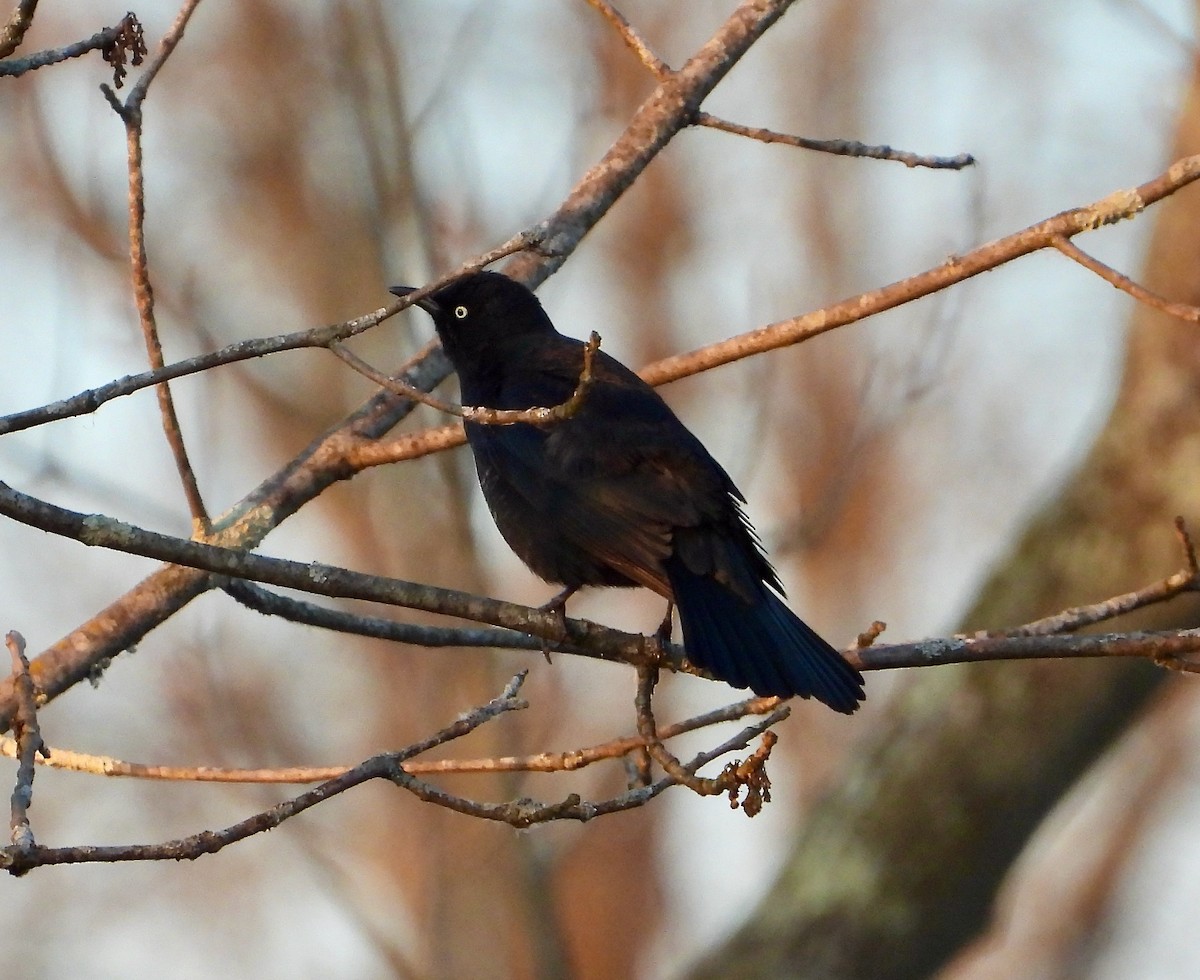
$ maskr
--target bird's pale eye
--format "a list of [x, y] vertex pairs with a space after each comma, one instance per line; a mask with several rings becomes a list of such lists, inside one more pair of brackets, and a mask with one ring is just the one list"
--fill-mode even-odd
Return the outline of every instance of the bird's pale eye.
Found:
[[454, 308], [454, 314], [457, 319], [462, 320], [468, 316], [468, 310], [466, 306], [460, 305]]

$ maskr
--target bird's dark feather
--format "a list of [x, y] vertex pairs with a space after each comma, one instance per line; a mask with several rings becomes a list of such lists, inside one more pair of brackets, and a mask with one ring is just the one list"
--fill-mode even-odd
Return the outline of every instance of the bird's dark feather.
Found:
[[[841, 656], [787, 608], [781, 597], [783, 589], [742, 509], [743, 497], [728, 475], [648, 384], [601, 350], [593, 361], [593, 382], [575, 415], [547, 426], [465, 424], [483, 491], [499, 530], [519, 557], [544, 580], [568, 585], [645, 586], [677, 602], [689, 659], [730, 683], [766, 695], [814, 696], [840, 712], [852, 712], [862, 697], [862, 678]], [[558, 333], [533, 294], [516, 282], [497, 273], [477, 273], [455, 281], [421, 304], [433, 315], [443, 346], [458, 372], [464, 404], [497, 409], [550, 407], [564, 403], [577, 387], [584, 362], [584, 344]]]

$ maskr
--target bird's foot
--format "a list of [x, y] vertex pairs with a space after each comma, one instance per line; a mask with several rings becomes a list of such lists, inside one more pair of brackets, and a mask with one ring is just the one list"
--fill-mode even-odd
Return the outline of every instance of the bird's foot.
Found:
[[[566, 629], [566, 614], [565, 609], [567, 601], [578, 591], [579, 586], [570, 586], [565, 588], [545, 603], [538, 607], [539, 611], [557, 614], [564, 634]], [[541, 650], [547, 663], [552, 663], [550, 652], [549, 641], [543, 637], [541, 643]]]
[[673, 619], [674, 603], [670, 600], [668, 600], [665, 617], [657, 629], [655, 634], [660, 643], [664, 645], [669, 643], [671, 639], [673, 631]]
[[654, 635], [659, 647], [660, 662], [667, 659], [667, 649], [671, 641], [673, 630], [673, 619], [674, 603], [668, 599], [665, 617], [655, 631]]

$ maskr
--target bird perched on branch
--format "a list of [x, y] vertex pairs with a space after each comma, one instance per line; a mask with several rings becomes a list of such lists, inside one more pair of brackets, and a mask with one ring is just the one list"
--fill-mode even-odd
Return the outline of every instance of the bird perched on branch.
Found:
[[[839, 712], [852, 713], [864, 697], [861, 675], [783, 603], [783, 588], [741, 506], [745, 499], [727, 474], [648, 383], [600, 350], [592, 358], [592, 380], [572, 414], [546, 425], [465, 423], [482, 490], [500, 532], [518, 556], [542, 579], [565, 586], [561, 600], [582, 586], [646, 586], [674, 603], [679, 611], [688, 660], [731, 685], [765, 695], [814, 697]], [[575, 393], [584, 368], [585, 344], [558, 332], [531, 290], [501, 273], [480, 272], [463, 276], [417, 304], [431, 315], [444, 350], [458, 373], [464, 405], [513, 410], [562, 405]], [[393, 287], [390, 292], [401, 297], [414, 287]]]

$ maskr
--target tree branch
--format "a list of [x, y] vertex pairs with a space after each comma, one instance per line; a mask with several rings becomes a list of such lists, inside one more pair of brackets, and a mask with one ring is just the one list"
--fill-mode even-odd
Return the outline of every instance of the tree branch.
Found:
[[[787, 714], [787, 709], [775, 707], [774, 699], [758, 699], [757, 705], [769, 711], [768, 717], [744, 729], [714, 748], [699, 754], [687, 764], [675, 766], [676, 772], [648, 785], [637, 785], [610, 799], [589, 803], [573, 793], [558, 803], [544, 803], [524, 798], [501, 803], [483, 803], [448, 793], [412, 775], [417, 769], [409, 760], [437, 746], [465, 736], [498, 715], [527, 706], [516, 695], [525, 677], [524, 671], [512, 679], [501, 696], [476, 709], [434, 735], [398, 752], [381, 754], [327, 780], [319, 786], [220, 831], [207, 831], [159, 844], [98, 847], [88, 846], [56, 848], [37, 846], [0, 848], [0, 868], [21, 876], [36, 867], [57, 864], [193, 859], [270, 829], [316, 805], [373, 779], [385, 778], [423, 800], [472, 816], [502, 822], [521, 828], [548, 821], [566, 819], [584, 822], [605, 814], [642, 806], [681, 780], [691, 780], [701, 767], [729, 752], [746, 748], [753, 739], [763, 735], [763, 746], [745, 762], [728, 765], [726, 771], [759, 772], [775, 738], [767, 729]], [[759, 804], [764, 800], [765, 786], [762, 778], [744, 777], [735, 787], [746, 783]], [[747, 799], [747, 813], [757, 812], [756, 806]], [[746, 702], [729, 708], [745, 707], [756, 702]]]
[[[583, 620], [567, 619], [556, 613], [428, 585], [371, 575], [320, 563], [300, 563], [165, 535], [98, 515], [85, 515], [27, 496], [0, 482], [0, 515], [87, 544], [183, 565], [217, 576], [231, 576], [331, 597], [359, 599], [450, 615], [520, 631], [563, 645], [564, 651], [639, 666], [660, 664], [703, 676], [709, 675], [677, 660], [684, 650], [672, 644], [663, 646], [655, 636], [626, 633]], [[1150, 632], [1080, 636], [1062, 635], [1022, 635], [1018, 629], [1011, 635], [965, 636], [886, 646], [861, 647], [846, 653], [847, 659], [860, 670], [887, 669], [992, 660], [1106, 656], [1144, 657], [1181, 670], [1194, 669], [1192, 657], [1200, 648], [1200, 631]], [[1057, 616], [1065, 629], [1097, 621], [1097, 610], [1104, 610], [1106, 618], [1198, 588], [1196, 572], [1190, 568], [1159, 583], [1096, 606], [1083, 607]]]
[[640, 373], [648, 382], [658, 385], [777, 348], [789, 346], [870, 315], [888, 310], [961, 282], [1020, 257], [1055, 245], [1059, 238], [1067, 239], [1132, 217], [1200, 178], [1200, 154], [1177, 159], [1165, 172], [1133, 189], [1118, 191], [1090, 205], [1068, 210], [961, 256], [956, 256], [925, 272], [867, 292], [816, 311], [779, 322], [698, 350], [658, 361]]
[[[35, 845], [22, 849], [11, 847], [0, 850], [0, 868], [17, 877], [40, 865], [153, 860], [193, 860], [204, 854], [215, 853], [229, 844], [277, 827], [286, 820], [324, 801], [372, 779], [387, 778], [424, 799], [423, 785], [405, 775], [402, 767], [405, 761], [430, 749], [462, 737], [501, 714], [526, 707], [526, 702], [515, 697], [526, 675], [522, 672], [512, 679], [500, 696], [470, 712], [434, 735], [397, 752], [374, 756], [353, 769], [307, 792], [217, 832], [205, 831], [185, 838], [152, 845], [50, 848]], [[438, 801], [453, 808], [458, 798], [441, 793]]]
[[636, 664], [659, 660], [659, 644], [655, 638], [613, 630], [585, 620], [565, 619], [555, 613], [448, 589], [358, 572], [336, 566], [292, 561], [162, 534], [99, 515], [87, 515], [61, 508], [19, 492], [0, 481], [0, 514], [88, 545], [135, 554], [221, 576], [230, 576], [330, 597], [359, 599], [449, 615], [524, 632], [588, 652], [590, 656]]
[[[353, 766], [295, 766], [280, 768], [233, 768], [206, 766], [170, 766], [132, 762], [54, 747], [36, 760], [45, 767], [96, 775], [166, 781], [287, 784], [323, 782], [347, 773]], [[575, 772], [598, 762], [616, 759], [644, 749], [644, 737], [635, 734], [617, 738], [596, 745], [557, 752], [544, 752], [522, 756], [406, 762], [405, 770], [415, 775], [477, 774], [503, 772]], [[779, 698], [754, 698], [742, 700], [660, 728], [658, 737], [664, 740], [752, 715], [773, 715], [780, 703]], [[19, 747], [15, 738], [0, 735], [0, 755], [18, 759]]]
[[711, 128], [769, 144], [775, 143], [837, 155], [901, 162], [910, 168], [948, 169], [960, 170], [975, 164], [975, 159], [970, 153], [961, 153], [952, 157], [921, 155], [906, 151], [896, 150], [889, 146], [870, 145], [850, 140], [821, 140], [781, 133], [767, 129], [743, 125], [714, 116], [706, 112], [697, 112], [695, 119], [695, 125]]
[[[1061, 250], [1067, 235], [1079, 234], [1130, 217], [1193, 182], [1200, 174], [1200, 155], [1182, 158], [1160, 175], [1132, 191], [1118, 191], [1096, 203], [1062, 213], [893, 284], [851, 297], [832, 305], [688, 352], [661, 359], [642, 368], [638, 374], [651, 385], [659, 386], [749, 357], [803, 342], [826, 331], [841, 327], [957, 284], [1030, 253], [1051, 247]], [[390, 441], [359, 444], [352, 451], [352, 466], [366, 467], [402, 461], [463, 444], [466, 438], [460, 426], [445, 426]], [[1176, 305], [1178, 316], [1187, 308]]]
[[[728, 795], [732, 808], [741, 807], [748, 816], [756, 816], [765, 803], [770, 801], [770, 781], [765, 769], [765, 764], [776, 741], [776, 735], [766, 728], [789, 716], [791, 710], [785, 706], [777, 707], [760, 726], [751, 726], [742, 732], [743, 745], [748, 745], [754, 731], [763, 734], [762, 745], [747, 760], [728, 763], [716, 778], [700, 777], [683, 765], [666, 747], [660, 739], [652, 707], [652, 695], [658, 679], [657, 666], [639, 666], [635, 706], [638, 731], [649, 755], [673, 779], [701, 796]], [[746, 798], [739, 800], [742, 788], [746, 790]]]
[[[114, 26], [102, 29], [90, 38], [57, 49], [45, 50], [23, 58], [0, 60], [0, 77], [17, 77], [27, 72], [81, 56], [93, 50], [100, 50], [106, 62], [112, 67], [114, 86], [120, 88], [127, 73], [126, 61], [135, 66], [140, 65], [146, 52], [141, 25], [134, 14], [130, 13]], [[36, 0], [22, 0], [0, 35], [0, 58], [4, 58], [18, 47], [31, 21]]]
[[660, 82], [672, 72], [670, 68], [650, 47], [625, 17], [605, 0], [587, 0], [590, 6], [597, 10], [616, 31], [626, 45]]
[[1149, 290], [1086, 253], [1073, 243], [1062, 237], [1058, 237], [1051, 243], [1063, 254], [1138, 301], [1167, 314], [1190, 323], [1200, 323], [1200, 307], [1170, 301]]
[[36, 693], [29, 675], [29, 663], [25, 654], [25, 641], [22, 635], [14, 630], [6, 633], [6, 644], [9, 649], [18, 697], [18, 708], [13, 722], [15, 755], [18, 762], [16, 782], [11, 797], [10, 839], [13, 851], [20, 854], [27, 854], [36, 846], [27, 811], [32, 803], [32, 786], [36, 770], [35, 761], [39, 755], [48, 756], [49, 752], [42, 740], [38, 723]]
[[0, 58], [6, 57], [18, 48], [33, 20], [38, 0], [20, 0], [0, 32]]
[[536, 406], [518, 410], [506, 410], [477, 406], [463, 406], [437, 398], [376, 369], [340, 342], [331, 343], [328, 348], [347, 365], [388, 391], [473, 423], [488, 425], [510, 425], [520, 423], [543, 426], [570, 418], [578, 411], [594, 381], [593, 368], [595, 353], [599, 350], [601, 340], [598, 333], [593, 331], [583, 350], [583, 362], [578, 382], [571, 395], [561, 404], [554, 406]]
[[479, 270], [494, 262], [525, 249], [537, 249], [541, 234], [535, 229], [521, 232], [502, 244], [465, 262], [457, 268], [399, 300], [368, 314], [335, 324], [267, 337], [247, 339], [235, 342], [220, 349], [156, 369], [127, 376], [52, 403], [0, 417], [0, 435], [95, 412], [107, 402], [164, 382], [210, 370], [217, 367], [291, 350], [330, 347], [335, 343], [363, 333], [462, 275]]
[[[150, 83], [178, 43], [199, 0], [186, 0], [175, 21], [161, 42], [155, 56], [122, 105], [107, 87], [104, 92], [125, 126], [127, 150], [130, 267], [135, 302], [151, 370], [161, 370], [165, 364], [156, 320], [145, 238], [145, 207], [141, 107]], [[208, 534], [210, 521], [188, 454], [169, 385], [162, 381], [155, 388], [163, 431], [181, 481], [196, 534]]]

